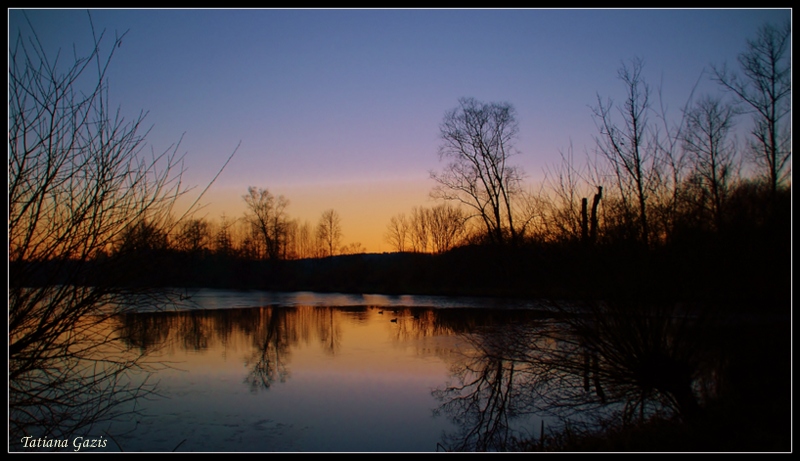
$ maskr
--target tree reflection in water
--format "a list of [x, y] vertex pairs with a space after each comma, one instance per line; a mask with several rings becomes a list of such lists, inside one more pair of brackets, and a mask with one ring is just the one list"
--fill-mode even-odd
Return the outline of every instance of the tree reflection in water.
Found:
[[[242, 334], [251, 342], [250, 355], [244, 360], [249, 374], [243, 379], [252, 392], [269, 389], [275, 382], [285, 382], [291, 374], [288, 366], [291, 348], [299, 342], [317, 338], [328, 353], [335, 354], [341, 345], [341, 327], [334, 317], [335, 312], [344, 308], [302, 306], [298, 307], [276, 306], [264, 306], [255, 308], [213, 310], [198, 309], [189, 311], [133, 313], [118, 317], [121, 324], [121, 336], [127, 345], [152, 354], [158, 349], [176, 345], [185, 350], [204, 351], [216, 343], [227, 343], [233, 335]], [[355, 319], [365, 315], [367, 307], [346, 308]]]
[[565, 429], [575, 433], [595, 430], [606, 424], [623, 425], [643, 421], [656, 416], [689, 419], [695, 415], [703, 398], [699, 390], [715, 388], [706, 384], [715, 374], [707, 365], [714, 362], [710, 346], [714, 331], [709, 318], [672, 306], [644, 306], [619, 303], [600, 303], [579, 307], [554, 306], [552, 318], [487, 326], [461, 331], [470, 346], [451, 365], [451, 382], [432, 393], [441, 403], [434, 413], [445, 414], [460, 428], [458, 433], [445, 434], [442, 447], [449, 451], [504, 451], [530, 447], [530, 439], [538, 439], [537, 448], [544, 449], [544, 429], [538, 438], [532, 436], [536, 420], [547, 421], [548, 433], [554, 434]]
[[284, 383], [289, 375], [287, 358], [290, 344], [288, 340], [286, 318], [286, 309], [258, 310], [261, 318], [255, 323], [256, 327], [252, 337], [254, 348], [253, 352], [245, 364], [249, 371], [244, 381], [249, 385], [251, 392], [256, 392], [262, 389], [269, 389], [276, 379]]
[[517, 347], [521, 344], [516, 335], [520, 333], [525, 334], [533, 327], [509, 326], [485, 328], [464, 336], [473, 349], [464, 352], [459, 361], [454, 363], [451, 368], [453, 381], [444, 388], [433, 391], [434, 396], [443, 402], [434, 414], [446, 414], [461, 428], [457, 434], [445, 434], [444, 444], [448, 451], [506, 451], [513, 440], [512, 424], [514, 419], [530, 414], [535, 410], [534, 399], [538, 378], [532, 368], [527, 366], [527, 356], [517, 356]]
[[[341, 307], [303, 306], [213, 310], [129, 315], [123, 319], [123, 335], [131, 345], [148, 351], [173, 344], [184, 349], [197, 351], [238, 338], [247, 338], [246, 376], [244, 380], [252, 392], [270, 389], [273, 384], [290, 378], [290, 351], [300, 343], [319, 342], [328, 354], [337, 355], [341, 347], [340, 314], [345, 311], [350, 322], [368, 324], [373, 313], [396, 342], [423, 345], [425, 338], [451, 337], [463, 346], [453, 351], [452, 342], [434, 344], [436, 349], [426, 350], [450, 364], [450, 382], [432, 392], [439, 402], [433, 413], [448, 417], [458, 429], [443, 436], [441, 447], [453, 451], [506, 451], [531, 448], [530, 441], [535, 438], [535, 449], [547, 449], [546, 439], [567, 428], [574, 433], [590, 431], [610, 422], [616, 425], [643, 422], [656, 415], [691, 419], [706, 397], [713, 396], [720, 365], [725, 365], [714, 347], [716, 326], [710, 318], [673, 306], [644, 306], [620, 303], [600, 303], [576, 307], [557, 305], [547, 309], [506, 309], [393, 307], [396, 324], [370, 311], [384, 308], [365, 306]], [[543, 420], [548, 431], [540, 431]]]

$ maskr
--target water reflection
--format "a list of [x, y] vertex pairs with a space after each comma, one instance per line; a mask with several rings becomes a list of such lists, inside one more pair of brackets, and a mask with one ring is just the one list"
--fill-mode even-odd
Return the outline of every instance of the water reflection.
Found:
[[[555, 306], [553, 318], [482, 327], [465, 336], [473, 347], [452, 364], [452, 381], [433, 393], [441, 402], [438, 411], [449, 416], [460, 429], [445, 438], [441, 448], [457, 451], [545, 450], [548, 437], [568, 427], [573, 433], [590, 432], [608, 424], [615, 426], [644, 421], [652, 417], [676, 417], [688, 420], [694, 417], [701, 401], [711, 398], [720, 371], [713, 366], [721, 350], [713, 346], [719, 325], [712, 318], [674, 306], [664, 306], [597, 303], [577, 309]], [[544, 431], [545, 422], [550, 430]]]
[[252, 354], [245, 364], [249, 371], [244, 381], [249, 384], [251, 392], [256, 392], [260, 389], [268, 389], [276, 379], [284, 383], [289, 375], [287, 364], [289, 357], [289, 335], [282, 333], [288, 331], [286, 310], [282, 309], [268, 312], [259, 311], [263, 318], [256, 319], [256, 328], [253, 334], [254, 349]]
[[[144, 353], [156, 352], [183, 374], [161, 374], [162, 393], [171, 399], [172, 414], [180, 415], [182, 422], [160, 432], [175, 432], [176, 443], [209, 423], [204, 407], [214, 400], [227, 401], [231, 411], [226, 427], [244, 432], [242, 420], [254, 419], [252, 427], [263, 427], [258, 407], [281, 427], [306, 427], [309, 435], [295, 435], [290, 451], [435, 451], [443, 432], [452, 433], [456, 427], [450, 419], [431, 417], [438, 404], [430, 391], [442, 387], [460, 357], [472, 354], [474, 334], [488, 328], [499, 328], [541, 317], [540, 313], [530, 310], [497, 310], [466, 308], [436, 309], [418, 306], [383, 306], [273, 306], [132, 313], [119, 318], [121, 336], [125, 344]], [[161, 424], [152, 420], [141, 424], [122, 442], [137, 449], [170, 450], [168, 439], [158, 446], [148, 439], [156, 432], [141, 432], [141, 428]], [[235, 451], [279, 451], [288, 441], [252, 436], [253, 443]], [[216, 433], [202, 441], [188, 441], [180, 449], [195, 450], [204, 445], [212, 451], [223, 451], [226, 437]], [[258, 399], [240, 402], [234, 382]], [[163, 419], [164, 403], [148, 408], [155, 419]], [[347, 427], [351, 429], [337, 438], [330, 435]], [[363, 427], [376, 431], [369, 438]], [[198, 401], [191, 402], [193, 394], [202, 394]], [[292, 405], [305, 409], [300, 412], [291, 409]], [[279, 411], [275, 408], [286, 405], [288, 409]], [[312, 408], [308, 402], [319, 400]]]
[[359, 320], [359, 313], [365, 314], [367, 308], [342, 308], [302, 306], [296, 307], [268, 307], [160, 312], [132, 313], [120, 317], [122, 340], [131, 347], [135, 347], [147, 352], [169, 347], [195, 352], [221, 348], [225, 349], [230, 345], [232, 337], [244, 337], [251, 345], [245, 363], [249, 371], [246, 380], [252, 390], [267, 389], [276, 381], [283, 382], [290, 376], [288, 365], [291, 359], [291, 348], [301, 343], [316, 342], [328, 353], [335, 354], [340, 345], [341, 328], [335, 310], [352, 314], [350, 319]]
[[[170, 428], [174, 440], [189, 439], [181, 449], [199, 451], [500, 451], [519, 449], [545, 449], [544, 438], [568, 424], [574, 429], [611, 418], [642, 419], [656, 414], [681, 413], [688, 403], [675, 399], [700, 398], [698, 384], [714, 374], [700, 366], [709, 353], [697, 339], [703, 321], [671, 311], [643, 313], [606, 307], [577, 312], [563, 307], [549, 310], [523, 309], [436, 308], [387, 304], [354, 306], [350, 297], [340, 306], [288, 305], [129, 314], [119, 318], [124, 343], [143, 352], [158, 351], [189, 376], [162, 376], [174, 401], [172, 412], [181, 421]], [[169, 450], [168, 442], [155, 446], [146, 433], [125, 439], [139, 450]], [[197, 430], [213, 422], [218, 426], [201, 437]], [[225, 412], [209, 409], [212, 401], [224, 402]], [[232, 450], [229, 444], [232, 439], [245, 441]], [[239, 389], [247, 389], [250, 399], [239, 397]]]
[[532, 430], [549, 419], [538, 399], [543, 391], [543, 384], [551, 381], [548, 375], [554, 369], [545, 364], [546, 356], [535, 352], [552, 347], [550, 332], [551, 321], [530, 319], [526, 323], [517, 321], [480, 327], [465, 335], [471, 347], [462, 351], [451, 363], [451, 380], [444, 386], [434, 391], [434, 396], [441, 402], [436, 411], [449, 417], [458, 426], [458, 430], [445, 435], [441, 447], [447, 451], [504, 451], [514, 449], [520, 437], [533, 438]]

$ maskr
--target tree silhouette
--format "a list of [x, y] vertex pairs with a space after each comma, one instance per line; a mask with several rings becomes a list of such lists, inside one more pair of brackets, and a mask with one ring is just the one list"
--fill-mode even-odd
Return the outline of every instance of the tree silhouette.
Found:
[[430, 209], [427, 215], [428, 221], [428, 228], [431, 239], [431, 245], [433, 253], [443, 253], [451, 249], [460, 243], [466, 231], [465, 224], [466, 218], [462, 210], [446, 202], [435, 206]]
[[687, 116], [687, 127], [683, 137], [683, 148], [690, 154], [694, 177], [702, 192], [694, 195], [696, 199], [702, 200], [704, 196], [710, 197], [708, 209], [712, 222], [717, 230], [721, 227], [724, 203], [727, 197], [735, 167], [734, 163], [735, 147], [729, 137], [733, 124], [734, 109], [718, 99], [706, 97], [696, 103]]
[[245, 218], [263, 244], [267, 257], [274, 260], [282, 257], [286, 246], [288, 220], [285, 211], [289, 204], [288, 200], [282, 195], [275, 197], [268, 189], [251, 187], [248, 188], [248, 193], [243, 198], [248, 208]]
[[401, 213], [391, 217], [387, 227], [387, 231], [385, 237], [388, 243], [398, 252], [404, 252], [410, 231], [410, 227], [407, 219], [405, 213]]
[[210, 244], [211, 238], [210, 226], [208, 222], [202, 219], [188, 219], [179, 226], [178, 233], [175, 239], [175, 247], [179, 250], [195, 255], [208, 248]]
[[599, 153], [606, 159], [611, 166], [620, 195], [624, 218], [630, 226], [638, 229], [640, 241], [647, 245], [650, 239], [649, 204], [659, 178], [659, 146], [648, 125], [651, 110], [650, 89], [644, 80], [642, 74], [644, 63], [639, 59], [634, 59], [630, 65], [623, 64], [618, 73], [619, 78], [625, 85], [626, 95], [622, 106], [618, 108], [622, 123], [615, 122], [614, 105], [612, 101], [604, 101], [598, 96], [598, 102], [593, 111], [600, 134], [596, 141]]
[[791, 122], [785, 123], [790, 119], [791, 107], [791, 77], [790, 44], [791, 26], [788, 21], [781, 25], [764, 24], [759, 30], [755, 39], [747, 41], [747, 49], [737, 57], [743, 76], [738, 75], [725, 67], [713, 67], [713, 78], [725, 89], [733, 93], [742, 104], [753, 114], [754, 122], [752, 133], [754, 139], [750, 146], [752, 158], [764, 171], [774, 199], [778, 187], [788, 178], [791, 153]]
[[230, 220], [224, 213], [220, 219], [220, 221], [213, 236], [213, 247], [216, 254], [224, 256], [231, 256], [234, 251], [234, 245], [232, 233], [234, 222]]
[[547, 219], [545, 231], [545, 237], [554, 240], [570, 241], [577, 240], [582, 236], [582, 230], [581, 226], [582, 220], [580, 202], [587, 173], [585, 167], [575, 166], [572, 146], [565, 152], [560, 152], [561, 162], [552, 169], [548, 168], [545, 183], [549, 193], [545, 198], [545, 206], [547, 210]]
[[104, 31], [98, 35], [89, 16], [93, 39], [93, 49], [69, 62], [47, 54], [30, 22], [30, 33], [20, 33], [9, 50], [9, 140], [8, 191], [9, 280], [8, 303], [9, 436], [24, 435], [57, 437], [70, 435], [117, 414], [122, 403], [149, 391], [126, 377], [143, 367], [144, 357], [121, 346], [111, 317], [148, 303], [163, 306], [169, 299], [152, 297], [150, 292], [127, 288], [133, 275], [129, 257], [139, 250], [164, 248], [171, 225], [182, 222], [171, 218], [174, 202], [187, 191], [181, 183], [182, 158], [176, 154], [180, 142], [160, 153], [145, 154], [144, 113], [128, 121], [110, 107], [107, 72], [124, 34], [112, 40], [108, 49]]
[[338, 213], [334, 209], [330, 209], [323, 212], [317, 227], [317, 236], [320, 241], [326, 256], [333, 256], [337, 254], [342, 236], [341, 225], [341, 221]]
[[316, 257], [320, 253], [314, 233], [312, 224], [305, 220], [302, 224], [298, 224], [295, 228], [296, 234], [294, 239], [296, 246], [296, 254], [299, 259]]
[[441, 143], [439, 150], [439, 159], [450, 161], [441, 172], [431, 172], [430, 176], [438, 184], [432, 192], [433, 197], [460, 202], [472, 209], [483, 224], [488, 239], [494, 243], [516, 242], [520, 234], [520, 230], [515, 223], [514, 198], [521, 193], [522, 170], [508, 161], [515, 153], [514, 142], [519, 130], [513, 106], [507, 103], [483, 103], [471, 98], [461, 98], [457, 108], [447, 112], [440, 126]]
[[428, 251], [430, 236], [430, 232], [429, 219], [430, 211], [424, 207], [412, 207], [409, 223], [410, 235], [412, 251], [420, 253], [425, 253]]

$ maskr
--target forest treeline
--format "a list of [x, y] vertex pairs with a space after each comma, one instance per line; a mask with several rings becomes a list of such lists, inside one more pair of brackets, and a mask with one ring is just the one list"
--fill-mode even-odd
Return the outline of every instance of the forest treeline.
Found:
[[790, 192], [781, 188], [775, 198], [759, 184], [743, 183], [731, 195], [731, 210], [722, 229], [686, 226], [664, 243], [647, 247], [637, 240], [613, 240], [599, 231], [599, 243], [591, 244], [578, 238], [549, 241], [530, 239], [514, 245], [486, 243], [465, 243], [442, 253], [400, 252], [377, 254], [348, 254], [322, 258], [290, 259], [248, 258], [234, 251], [226, 252], [205, 248], [189, 251], [166, 247], [142, 248], [113, 260], [128, 284], [140, 287], [204, 287], [241, 289], [333, 291], [362, 293], [509, 296], [566, 299], [633, 299], [711, 303], [736, 308], [784, 312], [790, 301], [791, 279]]
[[[620, 298], [734, 304], [736, 308], [781, 311], [789, 304], [791, 289], [791, 190], [781, 186], [774, 195], [762, 182], [744, 179], [726, 192], [725, 212], [715, 219], [696, 203], [675, 216], [673, 229], [658, 242], [645, 244], [624, 226], [608, 229], [599, 224], [594, 237], [583, 231], [579, 213], [573, 223], [564, 222], [561, 231], [543, 239], [532, 232], [516, 243], [489, 242], [481, 233], [463, 234], [457, 244], [444, 251], [414, 251], [420, 243], [419, 226], [411, 227], [408, 251], [377, 254], [334, 252], [317, 239], [316, 256], [305, 258], [289, 257], [291, 245], [280, 245], [279, 257], [269, 257], [267, 239], [258, 247], [255, 231], [237, 242], [229, 226], [215, 227], [205, 220], [190, 220], [176, 239], [140, 224], [127, 234], [121, 249], [93, 260], [102, 270], [83, 270], [90, 275], [87, 284], [103, 283], [101, 278], [135, 287], [171, 287], [330, 291], [363, 293], [510, 296], [567, 299], [605, 299]], [[54, 265], [67, 281], [73, 273], [71, 264], [49, 259], [42, 267]], [[437, 208], [415, 208], [411, 222], [434, 214]], [[43, 270], [42, 283], [54, 283], [55, 271]], [[434, 239], [434, 226], [428, 228], [428, 246]], [[244, 219], [238, 230], [254, 230]], [[12, 263], [10, 272], [12, 279], [16, 271]], [[317, 229], [326, 228], [323, 218]], [[687, 197], [700, 200], [703, 195]]]

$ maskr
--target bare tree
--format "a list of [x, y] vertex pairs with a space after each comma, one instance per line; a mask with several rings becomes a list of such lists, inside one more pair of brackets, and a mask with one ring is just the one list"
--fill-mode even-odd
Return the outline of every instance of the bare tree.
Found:
[[282, 195], [275, 197], [268, 189], [251, 187], [248, 188], [248, 193], [243, 198], [248, 208], [245, 218], [262, 240], [266, 254], [269, 259], [278, 259], [282, 256], [286, 242], [288, 218], [285, 211], [289, 204], [288, 200]]
[[285, 222], [284, 233], [285, 235], [281, 253], [281, 258], [286, 260], [293, 259], [298, 259], [298, 236], [299, 222], [295, 219], [290, 219]]
[[725, 89], [733, 93], [749, 110], [753, 114], [754, 126], [752, 130], [753, 140], [750, 147], [753, 160], [765, 171], [770, 189], [774, 197], [778, 188], [790, 175], [789, 169], [791, 153], [791, 66], [790, 45], [791, 26], [788, 21], [779, 26], [765, 24], [759, 30], [755, 39], [747, 41], [747, 49], [737, 57], [742, 72], [741, 76], [729, 70], [726, 66], [713, 68], [714, 79]]
[[365, 248], [363, 246], [360, 242], [352, 242], [352, 243], [345, 245], [341, 248], [341, 254], [348, 255], [358, 254], [362, 254], [366, 252]]
[[169, 245], [167, 231], [161, 223], [143, 218], [135, 222], [131, 223], [123, 229], [112, 250], [112, 254], [138, 257], [144, 254], [162, 251], [167, 249]]
[[137, 307], [148, 298], [128, 287], [130, 274], [122, 259], [140, 243], [158, 242], [170, 232], [168, 225], [182, 222], [170, 218], [176, 199], [186, 192], [181, 183], [182, 157], [176, 154], [179, 143], [160, 153], [145, 154], [144, 113], [129, 121], [110, 109], [107, 72], [124, 34], [108, 42], [104, 32], [97, 35], [89, 15], [94, 47], [85, 55], [68, 62], [61, 56], [48, 56], [29, 22], [31, 33], [20, 33], [9, 50], [9, 130], [8, 201], [9, 275], [8, 306], [9, 435], [63, 437], [117, 415], [121, 404], [147, 390], [130, 378], [132, 372], [141, 370], [143, 357], [119, 344], [115, 315]]
[[450, 161], [443, 171], [429, 173], [438, 184], [432, 192], [432, 197], [460, 202], [475, 211], [475, 215], [482, 221], [488, 238], [493, 243], [517, 242], [519, 231], [515, 224], [515, 217], [512, 203], [514, 196], [519, 193], [523, 172], [519, 167], [509, 164], [510, 157], [515, 154], [514, 142], [519, 130], [513, 106], [507, 103], [483, 103], [471, 98], [461, 98], [457, 108], [447, 112], [440, 127], [442, 143], [439, 149], [439, 159]]
[[330, 209], [323, 212], [317, 227], [317, 235], [324, 248], [325, 256], [333, 256], [337, 254], [342, 236], [341, 221], [338, 213], [334, 209]]
[[735, 167], [735, 146], [729, 136], [733, 126], [734, 108], [716, 98], [706, 97], [697, 102], [687, 116], [687, 128], [683, 137], [683, 148], [690, 155], [695, 177], [704, 192], [699, 199], [705, 196], [710, 197], [709, 209], [714, 225], [718, 230], [721, 223], [724, 203]]
[[429, 218], [430, 210], [423, 207], [413, 207], [411, 213], [409, 223], [409, 227], [412, 251], [422, 253], [427, 253], [430, 239]]
[[178, 233], [175, 239], [174, 245], [178, 250], [193, 254], [198, 254], [203, 251], [208, 249], [210, 244], [211, 239], [210, 226], [208, 221], [198, 218], [192, 218], [186, 220], [178, 226]]
[[316, 243], [312, 229], [312, 225], [307, 221], [305, 221], [296, 227], [296, 235], [295, 239], [297, 250], [297, 257], [301, 259], [310, 258], [317, 256], [319, 252]]
[[453, 248], [459, 244], [465, 233], [465, 223], [466, 217], [461, 209], [445, 202], [430, 209], [427, 215], [428, 221], [428, 227], [433, 253], [443, 253]]
[[385, 236], [388, 243], [398, 252], [404, 252], [408, 238], [410, 226], [404, 212], [391, 217], [387, 227], [387, 232]]
[[561, 152], [561, 163], [552, 170], [548, 169], [545, 183], [549, 191], [547, 198], [548, 217], [547, 222], [549, 229], [547, 233], [547, 238], [557, 240], [578, 240], [581, 235], [581, 199], [586, 196], [586, 174], [582, 169], [575, 166], [572, 147], [570, 146], [566, 153]]
[[[626, 97], [621, 107], [615, 106], [611, 100], [603, 101], [598, 94], [598, 103], [593, 111], [600, 134], [596, 139], [598, 151], [608, 162], [611, 167], [621, 201], [624, 218], [629, 226], [638, 229], [639, 240], [647, 245], [650, 240], [649, 206], [658, 188], [661, 177], [662, 160], [660, 156], [660, 144], [657, 132], [649, 127], [649, 117], [651, 113], [650, 88], [644, 80], [642, 73], [644, 64], [641, 59], [633, 59], [629, 65], [623, 64], [618, 74], [626, 89]], [[621, 122], [616, 121], [614, 109], [618, 110]]]
[[262, 259], [266, 253], [266, 248], [263, 236], [258, 229], [251, 224], [243, 221], [239, 221], [240, 225], [239, 226], [238, 233], [240, 237], [240, 256], [246, 259]]
[[228, 256], [232, 255], [234, 251], [234, 242], [232, 233], [232, 229], [235, 223], [236, 222], [232, 221], [223, 213], [220, 219], [220, 221], [213, 238], [213, 248], [216, 253], [221, 255]]

